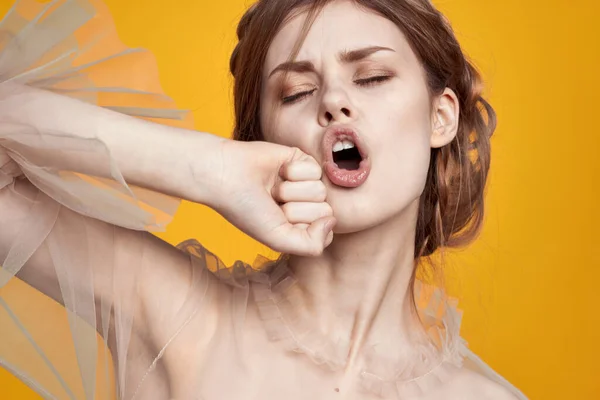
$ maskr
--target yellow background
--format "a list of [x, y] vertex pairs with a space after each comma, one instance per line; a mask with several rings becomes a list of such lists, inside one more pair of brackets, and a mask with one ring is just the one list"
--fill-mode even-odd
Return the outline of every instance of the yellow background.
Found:
[[[450, 291], [461, 298], [461, 307], [465, 313], [462, 333], [474, 351], [532, 399], [600, 399], [600, 374], [597, 364], [600, 354], [600, 277], [598, 192], [599, 166], [597, 150], [600, 84], [598, 74], [600, 55], [598, 19], [600, 8], [595, 0], [499, 1], [448, 0], [434, 1], [450, 19], [466, 51], [482, 70], [490, 99], [499, 116], [499, 126], [493, 141], [492, 166], [488, 188], [486, 224], [480, 239], [464, 251], [453, 253], [446, 267], [451, 282]], [[193, 109], [197, 129], [227, 136], [232, 129], [231, 79], [228, 73], [228, 58], [234, 44], [236, 23], [250, 2], [246, 0], [176, 0], [106, 0], [125, 44], [149, 48], [157, 57], [164, 90], [184, 108]], [[194, 236], [229, 263], [237, 259], [252, 261], [256, 253], [273, 254], [245, 237], [212, 211], [197, 205], [183, 204], [164, 238], [173, 244]], [[0, 399], [35, 399], [39, 398], [4, 371], [0, 369]], [[13, 0], [0, 0], [0, 16], [8, 10]]]

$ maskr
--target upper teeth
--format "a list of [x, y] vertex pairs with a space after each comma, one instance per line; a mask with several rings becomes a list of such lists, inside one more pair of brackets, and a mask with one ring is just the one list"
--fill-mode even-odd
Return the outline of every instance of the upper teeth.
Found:
[[352, 141], [346, 140], [342, 140], [344, 141], [338, 141], [334, 144], [333, 148], [333, 152], [338, 152], [346, 149], [350, 149], [355, 147], [354, 143]]

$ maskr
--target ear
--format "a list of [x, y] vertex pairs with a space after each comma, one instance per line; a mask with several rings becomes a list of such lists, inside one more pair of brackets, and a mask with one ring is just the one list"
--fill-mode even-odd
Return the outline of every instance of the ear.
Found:
[[456, 135], [458, 130], [459, 114], [460, 107], [458, 99], [453, 90], [446, 88], [442, 94], [435, 99], [432, 110], [432, 131], [430, 139], [430, 147], [435, 148], [442, 147], [452, 141]]

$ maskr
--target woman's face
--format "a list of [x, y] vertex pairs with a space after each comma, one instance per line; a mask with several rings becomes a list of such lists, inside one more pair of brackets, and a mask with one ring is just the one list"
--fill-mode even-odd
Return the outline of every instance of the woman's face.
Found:
[[312, 26], [293, 64], [285, 66], [302, 28], [306, 14], [300, 14], [289, 20], [276, 35], [269, 49], [264, 66], [261, 100], [261, 124], [266, 141], [299, 148], [316, 159], [324, 168], [323, 180], [327, 188], [328, 200], [337, 219], [336, 233], [356, 232], [379, 224], [399, 214], [417, 200], [423, 191], [429, 164], [435, 118], [422, 67], [399, 28], [390, 21], [349, 1], [334, 1], [325, 7]]

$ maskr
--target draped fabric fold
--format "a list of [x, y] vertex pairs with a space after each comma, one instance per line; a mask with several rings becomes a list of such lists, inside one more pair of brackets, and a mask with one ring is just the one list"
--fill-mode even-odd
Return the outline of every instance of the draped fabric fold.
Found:
[[[114, 244], [89, 226], [81, 215], [137, 231], [165, 230], [179, 204], [179, 199], [128, 184], [124, 179], [105, 144], [89, 131], [77, 135], [21, 124], [4, 117], [0, 122], [0, 197], [7, 202], [26, 202], [26, 209], [4, 221], [3, 226], [15, 226], [9, 248], [0, 251], [0, 364], [46, 398], [73, 399], [114, 398], [112, 359], [108, 350], [110, 337], [116, 341], [117, 354], [113, 354], [119, 375], [118, 397], [127, 398], [127, 350], [133, 346], [131, 336], [134, 323], [136, 279], [143, 267], [144, 242], [140, 239], [134, 242], [139, 248], [130, 271], [115, 270]], [[158, 73], [153, 56], [145, 50], [128, 48], [120, 42], [106, 6], [99, 1], [57, 0], [43, 3], [33, 0], [18, 0], [0, 22], [0, 81], [5, 93], [20, 85], [53, 92], [132, 116], [174, 126], [192, 128], [191, 117], [163, 93], [158, 82]], [[13, 277], [19, 273], [28, 274], [27, 264], [38, 249], [47, 254], [46, 279], [54, 279], [59, 285], [50, 297], [62, 304], [65, 309]], [[95, 176], [62, 169], [51, 160], [60, 160], [62, 155], [92, 158], [103, 175]], [[96, 299], [94, 295], [100, 270], [103, 282], [112, 282], [120, 295]], [[32, 183], [38, 191], [25, 193], [21, 190], [23, 178]], [[11, 99], [9, 94], [0, 100], [0, 107], [9, 107]], [[147, 354], [149, 368], [155, 355]]]

